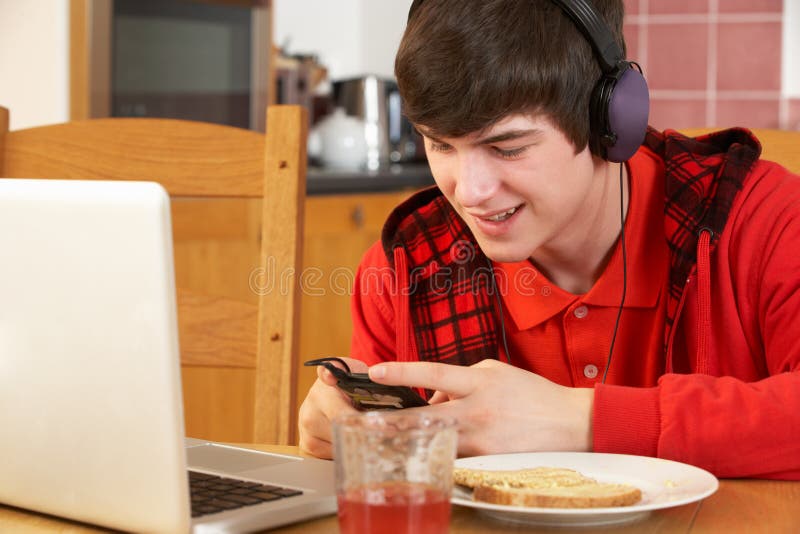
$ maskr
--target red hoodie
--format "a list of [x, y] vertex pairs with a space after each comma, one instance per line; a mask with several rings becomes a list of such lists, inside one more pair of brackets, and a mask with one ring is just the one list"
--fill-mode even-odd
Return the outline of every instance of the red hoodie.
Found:
[[[664, 328], [664, 348], [652, 368], [665, 370], [654, 387], [636, 383], [596, 385], [593, 420], [594, 451], [655, 456], [699, 465], [721, 477], [748, 477], [800, 479], [800, 342], [795, 339], [800, 330], [800, 258], [791, 248], [800, 241], [800, 179], [778, 165], [757, 159], [761, 146], [745, 130], [729, 130], [693, 140], [669, 131], [662, 134], [650, 129], [642, 153], [663, 160], [665, 192], [664, 229], [670, 252], [669, 287]], [[498, 358], [500, 337], [490, 265], [467, 228], [436, 188], [416, 194], [389, 217], [381, 241], [366, 254], [357, 275], [353, 305], [354, 330], [351, 356], [371, 364], [389, 360], [409, 361], [422, 360], [469, 365], [488, 357]], [[615, 353], [615, 366], [634, 356]]]

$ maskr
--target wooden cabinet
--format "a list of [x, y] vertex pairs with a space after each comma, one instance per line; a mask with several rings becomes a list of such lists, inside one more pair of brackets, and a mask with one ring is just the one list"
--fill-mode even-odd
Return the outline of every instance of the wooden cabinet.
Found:
[[[384, 222], [391, 210], [412, 192], [402, 192], [311, 196], [307, 198], [305, 211], [304, 270], [300, 273], [257, 273], [259, 246], [258, 223], [261, 206], [259, 201], [240, 199], [213, 200], [201, 199], [177, 199], [172, 206], [176, 280], [179, 289], [220, 296], [222, 306], [232, 302], [248, 303], [255, 312], [257, 291], [276, 290], [292, 276], [299, 276], [303, 287], [300, 352], [298, 365], [299, 379], [296, 395], [298, 407], [316, 378], [316, 370], [302, 366], [304, 360], [329, 355], [348, 355], [351, 335], [350, 300], [355, 272], [362, 255], [379, 237]], [[189, 436], [232, 442], [247, 442], [251, 440], [254, 369], [245, 361], [240, 364], [233, 358], [226, 358], [226, 366], [216, 366], [200, 361], [182, 367], [183, 376], [186, 431]], [[246, 313], [248, 308], [232, 308]]]

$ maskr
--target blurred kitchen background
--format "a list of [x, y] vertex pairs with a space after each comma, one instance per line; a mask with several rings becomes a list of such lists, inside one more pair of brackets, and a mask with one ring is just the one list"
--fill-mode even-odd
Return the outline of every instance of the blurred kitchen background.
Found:
[[[263, 108], [269, 103], [300, 103], [310, 108], [313, 130], [310, 148], [319, 166], [366, 168], [425, 160], [416, 137], [403, 119], [392, 77], [393, 57], [406, 21], [410, 0], [0, 0], [0, 103], [12, 110], [11, 130], [91, 116], [164, 116], [204, 120], [263, 130]], [[652, 91], [651, 124], [658, 128], [739, 125], [800, 130], [800, 0], [626, 0], [628, 54], [642, 65]], [[365, 139], [353, 139], [353, 132], [366, 128]]]

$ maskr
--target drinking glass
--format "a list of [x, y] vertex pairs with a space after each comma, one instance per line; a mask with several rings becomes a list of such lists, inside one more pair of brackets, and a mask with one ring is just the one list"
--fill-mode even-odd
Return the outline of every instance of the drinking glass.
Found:
[[417, 411], [392, 410], [350, 414], [333, 421], [333, 442], [340, 531], [344, 534], [384, 533], [401, 534], [439, 534], [448, 532], [450, 519], [453, 465], [457, 450], [457, 427], [454, 419], [428, 416]]

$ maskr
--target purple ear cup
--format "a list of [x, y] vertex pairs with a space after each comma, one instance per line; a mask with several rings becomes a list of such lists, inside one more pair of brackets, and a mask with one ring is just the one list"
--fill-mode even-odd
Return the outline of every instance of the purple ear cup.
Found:
[[622, 75], [613, 88], [609, 98], [607, 110], [608, 129], [613, 144], [607, 144], [606, 159], [613, 162], [620, 162], [628, 160], [638, 149], [644, 139], [648, 123], [649, 111], [649, 93], [646, 81], [640, 72], [634, 68], [626, 68]]

